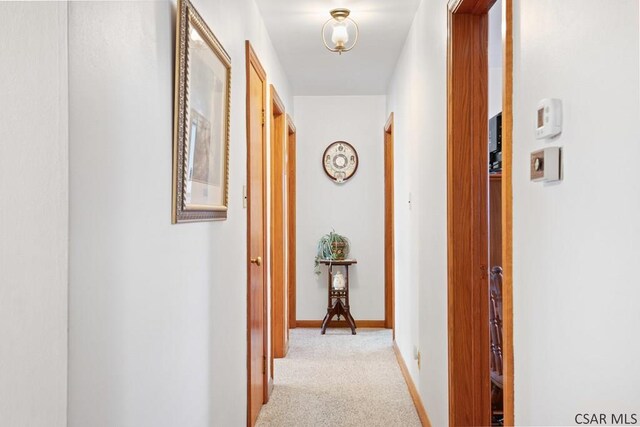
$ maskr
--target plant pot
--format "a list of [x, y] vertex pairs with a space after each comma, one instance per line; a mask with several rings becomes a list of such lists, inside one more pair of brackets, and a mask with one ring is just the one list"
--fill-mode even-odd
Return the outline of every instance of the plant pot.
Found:
[[345, 254], [345, 250], [346, 244], [345, 242], [332, 242], [331, 245], [332, 250], [333, 258], [337, 260], [344, 260], [347, 254]]

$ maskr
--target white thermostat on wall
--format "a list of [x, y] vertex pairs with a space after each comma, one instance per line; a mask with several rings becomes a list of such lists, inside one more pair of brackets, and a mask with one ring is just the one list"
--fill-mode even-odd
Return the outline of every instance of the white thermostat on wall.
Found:
[[562, 100], [548, 98], [546, 99], [542, 99], [538, 104], [536, 115], [536, 139], [544, 139], [554, 137], [562, 132]]

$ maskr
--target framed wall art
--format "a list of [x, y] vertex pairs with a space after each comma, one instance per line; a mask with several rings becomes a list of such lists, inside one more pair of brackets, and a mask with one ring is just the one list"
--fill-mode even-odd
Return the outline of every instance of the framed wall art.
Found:
[[173, 188], [172, 223], [218, 220], [226, 220], [228, 208], [228, 183], [231, 61], [227, 53], [189, 0], [178, 0], [174, 116]]

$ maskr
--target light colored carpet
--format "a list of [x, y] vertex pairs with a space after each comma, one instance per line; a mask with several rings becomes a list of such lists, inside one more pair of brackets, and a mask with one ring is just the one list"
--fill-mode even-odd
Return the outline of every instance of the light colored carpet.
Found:
[[300, 427], [313, 426], [400, 426], [404, 427], [421, 426], [417, 413], [393, 351], [391, 331], [378, 329], [358, 329], [355, 336], [346, 329], [327, 329], [326, 335], [321, 335], [319, 329], [292, 329], [290, 336], [290, 348], [286, 358], [275, 360], [274, 390], [269, 402], [262, 408], [256, 426]]

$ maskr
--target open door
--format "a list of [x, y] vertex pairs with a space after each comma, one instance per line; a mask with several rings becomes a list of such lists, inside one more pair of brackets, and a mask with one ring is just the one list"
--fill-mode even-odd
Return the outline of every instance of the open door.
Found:
[[264, 123], [266, 100], [266, 74], [250, 44], [246, 40], [247, 92], [246, 108], [247, 130], [247, 248], [248, 287], [247, 292], [247, 378], [248, 383], [247, 416], [247, 426], [254, 426], [262, 405], [268, 401], [267, 352], [267, 316], [266, 271], [264, 260], [266, 249], [266, 134]]

